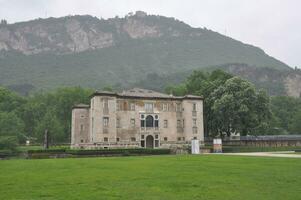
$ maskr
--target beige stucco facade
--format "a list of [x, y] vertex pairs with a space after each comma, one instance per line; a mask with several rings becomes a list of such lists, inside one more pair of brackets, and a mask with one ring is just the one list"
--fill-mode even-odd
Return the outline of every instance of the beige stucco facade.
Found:
[[181, 97], [177, 97], [160, 93], [154, 91], [135, 88], [121, 93], [103, 92], [95, 92], [91, 97], [90, 105], [78, 105], [73, 108], [72, 113], [72, 121], [71, 148], [129, 148], [133, 147], [152, 148], [168, 148], [190, 144], [191, 139], [198, 139], [202, 145], [204, 141], [203, 114], [203, 101], [202, 97], [189, 95]]

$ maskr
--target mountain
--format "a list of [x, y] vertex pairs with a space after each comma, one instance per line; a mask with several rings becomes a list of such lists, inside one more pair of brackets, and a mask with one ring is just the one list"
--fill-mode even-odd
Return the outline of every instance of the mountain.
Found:
[[[162, 16], [150, 15], [138, 10], [135, 14], [130, 14], [122, 18], [117, 17], [105, 20], [87, 15], [83, 16], [71, 16], [55, 18], [40, 19], [12, 24], [2, 23], [0, 27], [0, 84], [24, 93], [37, 90], [48, 90], [63, 86], [78, 86], [100, 88], [110, 85], [120, 88], [128, 87], [143, 81], [153, 74], [157, 74], [163, 77], [173, 74], [187, 73], [192, 70], [224, 65], [230, 63], [241, 63], [249, 68], [263, 69], [268, 68], [277, 70], [285, 73], [295, 71], [284, 63], [268, 55], [258, 47], [246, 44], [205, 28], [194, 28], [176, 19]], [[156, 81], [149, 84], [157, 85]]]
[[[250, 66], [246, 64], [238, 63], [232, 63], [230, 64], [225, 64], [212, 67], [204, 68], [201, 70], [209, 72], [217, 69], [221, 69], [229, 73], [243, 78], [253, 83], [258, 89], [262, 89], [266, 90], [269, 95], [274, 96], [280, 95], [285, 96], [301, 97], [301, 69], [289, 70], [281, 70], [272, 68], [262, 67]], [[172, 85], [179, 84], [183, 82], [192, 74], [193, 70], [188, 70], [186, 71], [166, 74], [160, 75], [156, 73], [148, 74], [146, 78], [135, 83], [131, 87], [138, 85], [141, 87], [153, 90], [159, 91], [163, 91], [166, 86]], [[156, 85], [151, 83], [156, 82]]]

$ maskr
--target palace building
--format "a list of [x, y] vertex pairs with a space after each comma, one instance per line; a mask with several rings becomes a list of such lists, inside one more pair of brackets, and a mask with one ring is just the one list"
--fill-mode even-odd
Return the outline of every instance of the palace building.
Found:
[[175, 96], [144, 89], [135, 88], [118, 93], [104, 91], [102, 92], [96, 92], [91, 96], [90, 105], [79, 104], [73, 107], [72, 114], [71, 148], [83, 148], [87, 149], [100, 148], [132, 148], [136, 147], [147, 148], [171, 148], [190, 144], [193, 139], [199, 139], [201, 146], [204, 142], [203, 113], [203, 98], [199, 96], [188, 95], [184, 96]]

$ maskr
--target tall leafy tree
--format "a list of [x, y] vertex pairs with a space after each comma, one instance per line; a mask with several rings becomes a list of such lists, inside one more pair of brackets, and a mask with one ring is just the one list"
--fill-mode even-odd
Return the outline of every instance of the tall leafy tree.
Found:
[[19, 141], [23, 141], [25, 140], [24, 129], [24, 124], [22, 120], [13, 112], [0, 112], [0, 136], [12, 136], [16, 137]]
[[269, 99], [267, 95], [261, 91], [256, 93], [255, 86], [247, 81], [242, 79], [238, 77], [233, 77], [225, 82], [225, 84], [216, 89], [211, 96], [213, 103], [212, 109], [213, 113], [213, 122], [215, 125], [214, 129], [217, 133], [222, 134], [226, 133], [228, 136], [232, 133], [239, 133], [242, 135], [254, 134], [256, 130], [267, 126], [269, 120], [271, 115], [269, 107]]

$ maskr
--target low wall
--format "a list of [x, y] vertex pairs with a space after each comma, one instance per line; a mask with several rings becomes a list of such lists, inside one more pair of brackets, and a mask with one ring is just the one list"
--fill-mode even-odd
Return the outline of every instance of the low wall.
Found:
[[[286, 147], [292, 146], [301, 147], [301, 140], [228, 140], [224, 141], [223, 139], [222, 145], [225, 146], [244, 146], [263, 147]], [[212, 141], [206, 141], [206, 145], [210, 146], [211, 145], [213, 144]]]

